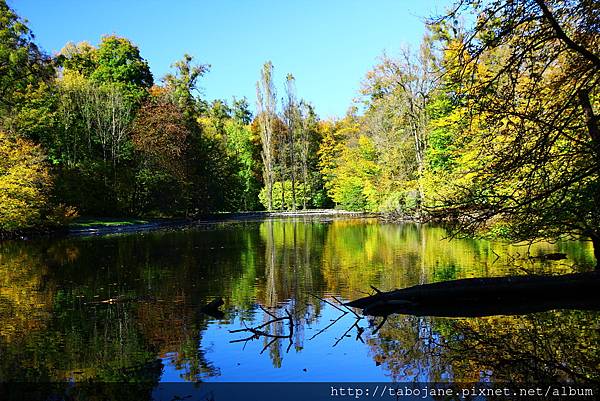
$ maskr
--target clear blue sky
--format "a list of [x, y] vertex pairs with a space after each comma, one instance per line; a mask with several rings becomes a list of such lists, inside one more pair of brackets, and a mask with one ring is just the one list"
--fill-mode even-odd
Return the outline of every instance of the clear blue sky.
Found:
[[246, 96], [254, 109], [255, 87], [261, 66], [267, 59], [274, 63], [278, 89], [282, 88], [285, 75], [290, 71], [296, 78], [298, 95], [312, 102], [321, 117], [343, 116], [357, 94], [362, 79], [385, 49], [391, 56], [404, 44], [417, 46], [424, 32], [423, 18], [442, 12], [450, 1], [420, 0], [216, 0], [212, 1], [190, 0], [157, 1], [153, 0], [8, 0], [9, 5], [28, 21], [38, 43], [49, 53], [58, 52], [67, 41], [97, 43], [103, 34], [116, 34], [127, 37], [140, 47], [142, 56], [148, 61], [157, 82], [169, 70], [171, 63], [187, 52], [201, 62], [211, 64], [211, 71], [199, 82], [207, 99], [239, 97]]

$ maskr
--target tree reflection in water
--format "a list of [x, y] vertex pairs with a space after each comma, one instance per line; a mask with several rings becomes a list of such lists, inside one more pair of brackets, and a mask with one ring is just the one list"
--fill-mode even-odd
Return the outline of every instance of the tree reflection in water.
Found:
[[[343, 348], [347, 359], [370, 358], [369, 365], [359, 365], [377, 377], [386, 375], [396, 381], [515, 381], [548, 380], [599, 381], [598, 313], [569, 311], [539, 313], [524, 316], [452, 319], [392, 315], [376, 334], [379, 319], [371, 324], [331, 305], [366, 295], [371, 285], [386, 290], [430, 282], [477, 276], [499, 276], [526, 269], [538, 272], [568, 272], [593, 260], [588, 246], [576, 243], [538, 244], [531, 252], [563, 251], [569, 254], [568, 264], [535, 259], [526, 265], [504, 256], [524, 249], [475, 240], [446, 241], [440, 228], [411, 225], [381, 224], [374, 220], [270, 220], [257, 223], [224, 224], [205, 229], [137, 234], [98, 238], [68, 238], [60, 240], [0, 244], [0, 381], [123, 381], [156, 384], [169, 369], [184, 381], [227, 380], [229, 373], [222, 364], [242, 350], [242, 344], [230, 344], [229, 329], [260, 326], [273, 318], [256, 305], [280, 317], [288, 309], [294, 322], [293, 334], [284, 323], [262, 328], [271, 335], [292, 337], [278, 341], [262, 336], [257, 347], [247, 347], [248, 359], [258, 364], [264, 356], [271, 367], [246, 373], [268, 380], [274, 372], [283, 370], [298, 356], [317, 355], [315, 363], [326, 364], [328, 356]], [[201, 307], [216, 297], [224, 297], [225, 318], [217, 320], [200, 312]], [[329, 377], [342, 381], [361, 376], [362, 372], [331, 369]], [[217, 332], [228, 346], [213, 350], [203, 339]]]
[[484, 381], [520, 383], [600, 382], [600, 332], [597, 324], [599, 316], [597, 312], [577, 311], [554, 311], [520, 316], [505, 316], [455, 319], [406, 316], [391, 316], [377, 335], [370, 337], [368, 342], [374, 359], [386, 369], [394, 381], [464, 382], [469, 383]]

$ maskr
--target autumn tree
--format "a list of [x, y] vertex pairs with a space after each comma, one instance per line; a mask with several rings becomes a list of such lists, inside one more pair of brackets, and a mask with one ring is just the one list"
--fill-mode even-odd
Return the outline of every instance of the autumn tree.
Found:
[[135, 149], [143, 153], [156, 164], [178, 177], [184, 177], [186, 173], [183, 159], [188, 148], [190, 132], [186, 126], [186, 122], [182, 112], [176, 105], [160, 97], [155, 97], [143, 105], [138, 112], [132, 129], [132, 139]]
[[175, 71], [166, 75], [163, 79], [165, 86], [167, 100], [176, 105], [183, 114], [189, 134], [189, 148], [185, 155], [185, 161], [189, 176], [189, 188], [185, 191], [187, 199], [186, 215], [191, 216], [212, 211], [229, 211], [238, 209], [241, 202], [238, 189], [242, 186], [240, 178], [236, 170], [237, 165], [231, 156], [227, 154], [226, 145], [221, 139], [225, 134], [224, 121], [229, 115], [229, 111], [221, 101], [214, 102], [214, 114], [210, 116], [211, 108], [202, 111], [209, 113], [209, 123], [214, 131], [212, 136], [202, 120], [201, 106], [208, 103], [199, 97], [197, 82], [208, 70], [209, 65], [196, 63], [192, 56], [186, 54], [183, 58], [172, 65]]
[[[186, 207], [182, 202], [182, 194], [189, 186], [190, 172], [186, 162], [189, 158], [188, 152], [191, 146], [191, 133], [183, 112], [159, 89], [157, 94], [151, 96], [141, 107], [136, 116], [132, 131], [132, 142], [140, 160], [136, 175], [134, 201], [133, 209], [140, 213], [158, 212], [176, 214]], [[164, 191], [166, 187], [172, 188], [168, 191]], [[171, 189], [179, 188], [176, 192]]]
[[75, 71], [81, 75], [88, 78], [95, 71], [98, 66], [98, 49], [88, 42], [84, 41], [78, 43], [68, 42], [61, 50], [57, 57], [57, 62], [64, 70], [71, 71]]
[[[302, 128], [300, 111], [296, 96], [295, 79], [291, 73], [286, 76], [285, 91], [285, 96], [283, 104], [283, 118], [287, 128], [285, 140], [280, 141], [284, 144], [283, 149], [283, 158], [287, 158], [285, 153], [289, 153], [289, 170], [291, 182], [292, 206], [292, 210], [296, 210], [297, 203], [296, 200], [296, 178], [297, 168], [296, 145], [298, 133]], [[282, 182], [285, 182], [285, 177], [282, 177]], [[284, 196], [283, 186], [282, 188], [282, 196]], [[285, 151], [287, 147], [287, 152]]]
[[415, 52], [408, 48], [402, 49], [400, 57], [394, 58], [384, 55], [381, 60], [368, 74], [363, 86], [362, 92], [367, 98], [367, 108], [364, 121], [364, 129], [373, 140], [378, 150], [383, 175], [382, 182], [388, 183], [380, 190], [394, 196], [393, 192], [399, 192], [404, 199], [410, 191], [418, 190], [419, 202], [424, 199], [424, 191], [422, 183], [425, 167], [425, 155], [428, 147], [429, 127], [429, 113], [428, 106], [431, 95], [436, 86], [436, 59], [432, 51], [432, 41], [430, 36], [426, 35], [421, 44], [419, 51]]
[[455, 216], [455, 229], [472, 233], [488, 227], [515, 241], [567, 235], [592, 239], [597, 261], [600, 261], [600, 139], [597, 114], [600, 73], [600, 10], [598, 2], [587, 0], [571, 1], [536, 0], [498, 1], [488, 2], [462, 1], [440, 22], [452, 28], [452, 21], [459, 16], [472, 15], [475, 23], [459, 37], [447, 65], [446, 78], [457, 83], [455, 96], [459, 101], [455, 110], [468, 120], [467, 126], [459, 129], [455, 142], [461, 155], [456, 158], [455, 183], [433, 210], [434, 214]]
[[263, 178], [267, 195], [267, 211], [273, 210], [273, 190], [275, 165], [274, 134], [273, 130], [274, 122], [277, 119], [276, 110], [277, 101], [275, 88], [273, 80], [273, 64], [269, 61], [264, 64], [261, 73], [261, 77], [257, 84], [257, 117], [259, 124], [262, 149], [261, 155], [263, 163]]
[[41, 226], [46, 222], [46, 216], [49, 210], [49, 197], [52, 186], [51, 176], [45, 155], [40, 147], [28, 140], [7, 134], [0, 130], [0, 237], [4, 233]]

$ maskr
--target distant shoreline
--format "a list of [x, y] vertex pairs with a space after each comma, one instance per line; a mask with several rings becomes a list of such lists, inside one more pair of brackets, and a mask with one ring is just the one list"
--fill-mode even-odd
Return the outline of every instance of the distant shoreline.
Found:
[[381, 213], [350, 211], [334, 209], [312, 209], [308, 210], [286, 211], [276, 211], [270, 212], [264, 211], [230, 212], [207, 214], [192, 219], [178, 218], [130, 218], [104, 217], [100, 218], [84, 217], [66, 226], [33, 230], [25, 230], [0, 236], [0, 242], [13, 240], [17, 241], [22, 240], [26, 241], [41, 238], [59, 238], [72, 236], [81, 237], [154, 231], [166, 229], [175, 229], [199, 227], [215, 223], [240, 222], [257, 222], [267, 219], [278, 219], [307, 218], [311, 219], [330, 218], [376, 218], [380, 221], [390, 223], [417, 222], [417, 219], [405, 216], [401, 218]]
[[81, 227], [68, 226], [66, 234], [69, 236], [96, 236], [125, 233], [145, 232], [171, 228], [198, 227], [206, 224], [222, 222], [244, 222], [259, 221], [271, 218], [290, 218], [307, 217], [311, 218], [332, 217], [362, 218], [377, 217], [377, 214], [365, 212], [356, 212], [332, 209], [316, 209], [312, 210], [307, 210], [270, 212], [262, 211], [242, 212], [220, 213], [204, 215], [194, 219], [183, 219], [179, 218], [169, 219], [149, 219], [145, 222], [136, 223], [125, 222], [122, 224], [114, 224], [108, 218], [106, 223]]

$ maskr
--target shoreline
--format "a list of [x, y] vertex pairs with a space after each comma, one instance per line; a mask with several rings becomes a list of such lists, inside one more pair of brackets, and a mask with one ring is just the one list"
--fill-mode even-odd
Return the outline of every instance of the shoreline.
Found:
[[211, 213], [194, 218], [151, 218], [133, 217], [129, 218], [105, 217], [95, 219], [83, 216], [83, 220], [91, 219], [99, 223], [72, 223], [66, 226], [25, 230], [9, 233], [0, 233], [0, 242], [9, 241], [25, 241], [43, 238], [81, 237], [156, 231], [166, 229], [178, 229], [200, 227], [210, 224], [219, 223], [250, 222], [258, 222], [268, 219], [287, 219], [300, 218], [315, 219], [338, 218], [374, 218], [383, 223], [422, 223], [421, 219], [406, 215], [399, 216], [394, 214], [359, 211], [352, 211], [333, 209], [311, 209], [307, 210], [287, 211], [258, 211]]
[[[375, 218], [380, 216], [376, 213], [360, 212], [354, 212], [345, 210], [327, 209], [315, 209], [311, 210], [307, 210], [272, 212], [261, 211], [206, 214], [194, 219], [184, 219], [180, 218], [166, 219], [148, 219], [148, 223], [136, 223], [116, 224], [108, 225], [104, 224], [92, 225], [88, 227], [69, 227], [63, 228], [57, 236], [74, 236], [78, 237], [87, 236], [98, 236], [114, 234], [121, 234], [141, 232], [156, 231], [164, 229], [172, 229], [200, 227], [207, 224], [217, 223], [238, 222], [250, 222], [276, 218], [288, 219], [289, 218], [309, 218], [313, 219], [322, 218]], [[53, 236], [53, 233], [44, 233], [39, 236]], [[26, 240], [29, 238], [20, 238]]]

